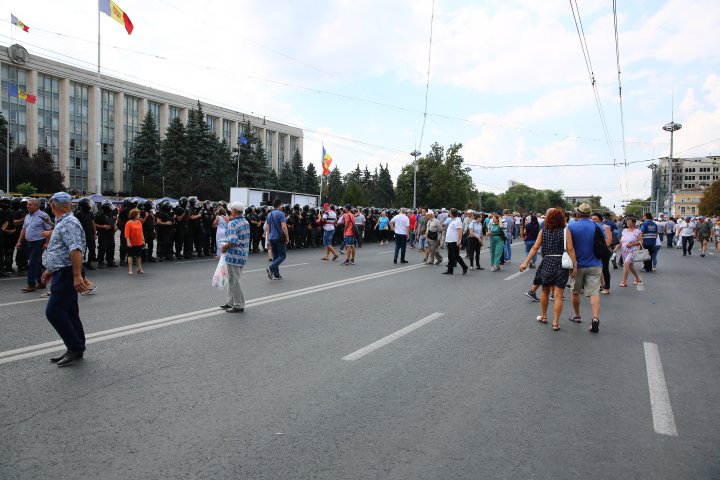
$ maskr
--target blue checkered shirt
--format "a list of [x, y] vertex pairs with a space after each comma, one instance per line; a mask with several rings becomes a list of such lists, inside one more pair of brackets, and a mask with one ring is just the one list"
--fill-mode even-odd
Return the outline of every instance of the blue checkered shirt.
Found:
[[48, 271], [52, 273], [64, 268], [72, 265], [70, 255], [73, 250], [79, 250], [81, 254], [85, 252], [86, 244], [85, 233], [79, 220], [71, 213], [67, 213], [56, 220], [56, 224], [49, 242], [47, 250], [45, 253], [43, 264]]
[[244, 217], [239, 217], [230, 221], [226, 231], [225, 243], [232, 243], [236, 247], [229, 248], [225, 253], [225, 260], [228, 265], [241, 266], [246, 264], [248, 259], [250, 240], [250, 231], [249, 224]]

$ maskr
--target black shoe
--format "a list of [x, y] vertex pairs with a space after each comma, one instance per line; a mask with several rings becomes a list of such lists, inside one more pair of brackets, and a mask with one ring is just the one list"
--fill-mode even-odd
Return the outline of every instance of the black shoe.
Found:
[[393, 263], [396, 264], [398, 263], [397, 259], [394, 259]]
[[524, 294], [533, 301], [536, 302], [540, 302], [540, 299], [537, 297], [536, 292], [530, 291], [528, 291]]
[[92, 265], [93, 264], [88, 262], [86, 265], [86, 269], [92, 271], [96, 270], [96, 268]]
[[66, 351], [58, 356], [50, 358], [50, 362], [55, 363], [59, 362], [62, 359], [70, 352], [67, 349]]
[[231, 307], [233, 306], [226, 304], [221, 306], [218, 308], [224, 309], [228, 309], [233, 308]]
[[590, 332], [594, 333], [598, 333], [599, 331], [599, 324], [600, 322], [598, 318], [593, 318], [592, 321], [591, 325]]
[[244, 308], [234, 307], [233, 307], [226, 310], [226, 313], [240, 313], [244, 312]]
[[466, 275], [468, 270], [468, 268], [464, 268], [463, 271], [462, 275]]
[[269, 279], [272, 280], [274, 275], [273, 274], [272, 269], [271, 271], [270, 267], [267, 267], [266, 269], [266, 273]]
[[401, 260], [400, 263], [410, 263], [406, 260]]
[[63, 367], [68, 366], [79, 360], [83, 358], [83, 352], [75, 352], [69, 351], [56, 363], [58, 367]]
[[444, 272], [441, 273], [444, 274], [453, 275], [453, 271], [449, 270], [447, 270]]
[[161, 260], [158, 259], [153, 257], [154, 258], [150, 258], [149, 261], [151, 263], [155, 263]]
[[118, 266], [115, 262], [111, 262], [107, 264], [107, 267], [118, 267]]
[[280, 275], [276, 275], [278, 276], [274, 276], [273, 279], [274, 280], [281, 280], [283, 277]]
[[120, 261], [120, 266], [126, 266], [127, 264], [126, 260], [122, 259]]

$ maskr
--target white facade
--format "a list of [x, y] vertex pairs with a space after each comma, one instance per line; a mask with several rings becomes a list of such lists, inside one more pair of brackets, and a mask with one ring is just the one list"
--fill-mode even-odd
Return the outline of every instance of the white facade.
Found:
[[[177, 95], [79, 68], [33, 55], [28, 55], [24, 61], [10, 60], [8, 47], [0, 47], [0, 73], [2, 113], [9, 122], [14, 147], [25, 145], [31, 154], [39, 147], [46, 148], [52, 154], [58, 168], [64, 174], [67, 188], [88, 192], [126, 191], [128, 159], [144, 116], [148, 111], [160, 117], [156, 119], [162, 138], [171, 120], [177, 115], [186, 124], [189, 110], [197, 107], [197, 100]], [[214, 105], [202, 103], [202, 107], [215, 134], [235, 146], [243, 124], [248, 121], [267, 151], [268, 161], [277, 172], [283, 162], [289, 161], [297, 148], [303, 153], [303, 133], [301, 129]], [[35, 105], [8, 96], [8, 82], [18, 84], [20, 88], [37, 97]]]

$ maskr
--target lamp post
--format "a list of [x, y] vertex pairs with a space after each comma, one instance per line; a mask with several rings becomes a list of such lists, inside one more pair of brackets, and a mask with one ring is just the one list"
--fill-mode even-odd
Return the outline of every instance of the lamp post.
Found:
[[668, 161], [669, 172], [668, 181], [668, 209], [669, 215], [674, 216], [673, 207], [672, 193], [673, 181], [673, 146], [674, 132], [681, 129], [682, 125], [673, 121], [670, 122], [662, 127], [664, 131], [668, 131], [671, 135], [670, 144], [670, 155]]
[[416, 198], [417, 176], [417, 159], [422, 153], [416, 149], [409, 154], [414, 157], [414, 161], [413, 166], [414, 166], [413, 189], [413, 209], [416, 209]]

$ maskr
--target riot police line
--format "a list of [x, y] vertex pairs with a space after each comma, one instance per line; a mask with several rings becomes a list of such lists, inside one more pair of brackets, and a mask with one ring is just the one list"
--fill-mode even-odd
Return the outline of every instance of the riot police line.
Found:
[[[201, 201], [195, 196], [182, 197], [176, 202], [162, 200], [156, 204], [152, 201], [133, 197], [117, 202], [105, 200], [98, 205], [89, 198], [81, 198], [73, 201], [73, 212], [83, 226], [86, 236], [85, 268], [89, 270], [126, 265], [128, 249], [124, 231], [130, 210], [138, 208], [144, 236], [143, 261], [149, 263], [181, 260], [218, 255], [218, 219], [229, 215], [226, 201]], [[29, 267], [26, 247], [16, 248], [27, 210], [28, 198], [0, 196], [0, 275], [7, 276], [13, 274], [25, 276]], [[318, 248], [323, 246], [323, 209], [312, 206], [283, 205], [289, 236], [288, 249]], [[393, 217], [400, 210], [369, 207], [350, 207], [360, 231], [358, 244], [392, 240], [393, 230], [381, 231], [378, 226], [381, 216]], [[245, 216], [249, 223], [251, 236], [250, 253], [267, 252], [265, 220], [272, 207], [268, 205], [257, 206], [246, 207]], [[343, 246], [343, 230], [337, 228], [331, 244]], [[326, 205], [339, 219], [346, 211], [346, 207]], [[45, 198], [40, 198], [41, 208], [53, 221], [52, 211]], [[120, 255], [116, 260], [116, 249]]]

